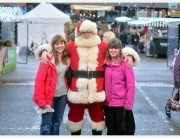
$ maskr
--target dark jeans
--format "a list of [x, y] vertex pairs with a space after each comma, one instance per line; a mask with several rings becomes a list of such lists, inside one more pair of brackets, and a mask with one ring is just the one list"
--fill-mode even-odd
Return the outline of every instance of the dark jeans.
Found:
[[123, 119], [123, 111], [124, 107], [110, 107], [106, 105], [104, 107], [105, 121], [107, 128], [107, 135], [123, 135], [123, 133], [121, 129], [121, 127]]
[[53, 108], [55, 112], [51, 113], [53, 112], [47, 112], [49, 113], [42, 114], [42, 120], [40, 130], [40, 135], [59, 135], [59, 131], [60, 125], [63, 119], [63, 116], [66, 104], [66, 97], [67, 97], [65, 94], [64, 96], [58, 97], [54, 97], [52, 105], [52, 109]]
[[137, 44], [132, 44], [131, 48], [132, 47], [136, 52], [138, 52], [137, 49], [137, 45], [139, 44], [135, 45]]
[[126, 44], [126, 42], [122, 42], [122, 48], [124, 48]]

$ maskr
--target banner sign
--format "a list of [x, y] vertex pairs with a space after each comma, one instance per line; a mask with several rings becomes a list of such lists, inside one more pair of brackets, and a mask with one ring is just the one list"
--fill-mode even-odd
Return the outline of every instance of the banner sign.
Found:
[[177, 9], [177, 3], [168, 3], [168, 8], [173, 9]]
[[16, 67], [16, 51], [15, 47], [6, 47], [4, 48], [3, 49], [3, 56], [4, 54], [3, 58], [4, 64], [2, 71], [2, 74], [5, 74], [15, 69]]

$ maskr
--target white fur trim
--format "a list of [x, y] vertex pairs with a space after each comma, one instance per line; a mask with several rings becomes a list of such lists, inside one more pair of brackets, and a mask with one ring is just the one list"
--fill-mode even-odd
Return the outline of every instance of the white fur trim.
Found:
[[81, 25], [79, 30], [81, 31], [79, 32], [84, 32], [91, 31], [95, 34], [97, 34], [97, 27], [96, 23], [93, 22], [89, 20], [84, 20]]
[[97, 66], [98, 66], [98, 62], [97, 60], [99, 51], [98, 46], [93, 46], [95, 47], [86, 48], [88, 47], [78, 47], [77, 50], [79, 57], [79, 65], [78, 70], [82, 70], [86, 71], [88, 67], [89, 72], [90, 71], [95, 71]]
[[67, 97], [70, 102], [73, 103], [79, 104], [83, 103], [84, 104], [88, 104], [88, 91], [87, 90], [76, 92], [75, 92], [70, 89], [68, 89]]
[[77, 35], [75, 39], [75, 45], [79, 47], [93, 47], [99, 45], [101, 42], [100, 37], [97, 35], [93, 35], [88, 39], [84, 39], [81, 35]]
[[103, 102], [104, 101], [106, 96], [105, 97], [105, 92], [104, 91], [100, 92], [96, 92], [97, 90], [97, 88], [96, 79], [94, 78], [90, 79], [89, 78], [88, 84], [88, 88], [89, 92], [88, 99], [89, 103], [99, 102]]
[[84, 121], [85, 123], [84, 119], [79, 122], [73, 122], [67, 119], [66, 118], [65, 123], [66, 129], [70, 132], [76, 132], [80, 130], [84, 125]]
[[[72, 103], [79, 104], [87, 104], [97, 102], [103, 102], [105, 99], [105, 93], [104, 91], [100, 92], [90, 91], [92, 90], [90, 90], [89, 94], [87, 90], [75, 92], [70, 89], [69, 88], [67, 95], [68, 100]], [[82, 85], [83, 87], [83, 84]]]
[[86, 47], [78, 47], [77, 50], [79, 56], [79, 60], [78, 67], [79, 65], [78, 70], [82, 70], [86, 71], [87, 69], [87, 62], [88, 58], [87, 60], [88, 54], [88, 48]]
[[89, 48], [88, 53], [88, 70], [91, 71], [95, 71], [97, 66], [98, 66], [98, 61], [97, 61], [99, 50], [98, 46], [93, 47]]
[[42, 50], [47, 50], [50, 54], [52, 51], [52, 46], [49, 44], [44, 44], [40, 46], [35, 50], [35, 52], [34, 53], [36, 58], [39, 59], [40, 59], [39, 55], [44, 51]]
[[122, 55], [125, 57], [129, 55], [131, 55], [134, 59], [135, 60], [133, 64], [134, 66], [138, 64], [140, 60], [140, 58], [137, 52], [133, 49], [129, 47], [126, 47], [122, 49]]
[[106, 127], [105, 121], [97, 122], [95, 122], [91, 120], [90, 124], [89, 122], [89, 127], [93, 130], [99, 131], [103, 131]]

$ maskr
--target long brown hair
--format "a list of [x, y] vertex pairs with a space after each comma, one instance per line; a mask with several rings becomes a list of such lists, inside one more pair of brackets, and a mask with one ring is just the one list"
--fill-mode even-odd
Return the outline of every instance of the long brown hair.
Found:
[[116, 48], [114, 49], [119, 49], [120, 50], [118, 56], [116, 57], [120, 59], [121, 62], [122, 56], [122, 45], [121, 41], [117, 38], [113, 38], [109, 41], [108, 46], [105, 53], [105, 61], [104, 62], [108, 61], [106, 60], [111, 60], [111, 57], [109, 53], [109, 49]]
[[58, 34], [59, 35], [55, 35], [52, 39], [51, 43], [52, 49], [53, 55], [54, 53], [55, 63], [56, 65], [59, 64], [59, 61], [57, 52], [54, 47], [54, 45], [58, 42], [64, 42], [65, 47], [62, 53], [62, 55], [61, 60], [63, 64], [67, 65], [67, 57], [68, 53], [66, 40], [65, 39], [62, 35]]

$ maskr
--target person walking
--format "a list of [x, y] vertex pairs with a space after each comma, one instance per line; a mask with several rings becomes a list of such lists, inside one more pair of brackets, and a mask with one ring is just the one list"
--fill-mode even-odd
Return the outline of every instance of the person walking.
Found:
[[127, 35], [125, 31], [126, 30], [123, 30], [119, 38], [120, 39], [122, 44], [122, 48], [124, 48], [127, 42]]
[[102, 40], [103, 34], [103, 30], [101, 28], [97, 28], [98, 30], [97, 34], [100, 38], [101, 42]]
[[123, 135], [123, 131], [122, 131], [121, 127], [123, 120], [123, 114], [124, 108], [127, 112], [133, 110], [135, 91], [135, 78], [133, 68], [127, 68], [127, 61], [125, 61], [123, 56], [122, 55], [122, 46], [120, 40], [117, 38], [112, 38], [108, 44], [108, 47], [105, 54], [105, 90], [106, 96], [104, 110], [105, 117], [105, 121], [107, 128], [107, 135]]
[[[59, 135], [59, 131], [60, 125], [63, 119], [63, 116], [66, 105], [67, 90], [68, 88], [65, 78], [65, 73], [68, 68], [70, 61], [67, 56], [68, 52], [67, 51], [66, 41], [64, 37], [61, 35], [56, 35], [52, 38], [51, 45], [52, 53], [48, 59], [49, 60], [48, 64], [44, 64], [40, 62], [39, 68], [36, 76], [35, 83], [33, 99], [33, 102], [38, 105], [37, 111], [38, 110], [45, 111], [47, 110], [51, 110], [46, 112], [45, 113], [41, 112], [41, 117], [42, 117], [40, 129], [40, 135]], [[53, 111], [54, 108], [54, 113]]]
[[132, 39], [131, 44], [133, 49], [137, 52], [137, 48], [139, 41], [139, 36], [136, 31], [137, 30], [133, 30]]

